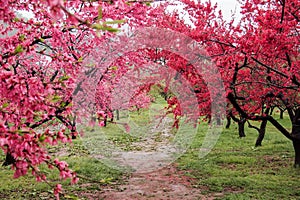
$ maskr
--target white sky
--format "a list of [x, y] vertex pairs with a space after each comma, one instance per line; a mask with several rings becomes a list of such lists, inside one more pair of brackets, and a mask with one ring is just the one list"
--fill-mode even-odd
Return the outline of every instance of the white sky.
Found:
[[[232, 18], [233, 13], [235, 18], [236, 18], [235, 23], [239, 23], [238, 22], [241, 17], [240, 12], [240, 5], [238, 1], [239, 0], [211, 0], [213, 6], [214, 5], [217, 3], [217, 10], [221, 10], [224, 18], [228, 23]], [[181, 0], [170, 0], [168, 1], [172, 1], [177, 4], [170, 6], [168, 6], [168, 11], [172, 12], [176, 9], [179, 14], [179, 16], [180, 16], [184, 19], [186, 23], [192, 25], [190, 26], [194, 27], [193, 24], [189, 18], [187, 12], [185, 12], [183, 4], [179, 1]], [[205, 2], [209, 0], [207, 0], [194, 0], [196, 1]]]
[[[212, 0], [210, 1], [214, 4], [216, 3], [218, 4], [218, 8], [222, 10], [222, 13], [225, 19], [228, 21], [231, 19], [232, 13], [235, 13], [238, 18], [241, 16], [239, 14], [240, 10], [240, 6], [237, 0]], [[32, 13], [27, 13], [29, 12], [22, 11], [21, 14], [28, 18], [32, 18], [33, 17]], [[209, 0], [195, 0], [197, 1], [201, 1], [204, 2]], [[172, 9], [177, 9], [181, 10], [180, 8], [177, 7], [175, 8]]]
[[211, 0], [211, 1], [213, 4], [218, 3], [218, 8], [220, 8], [224, 17], [227, 21], [231, 19], [232, 13], [235, 13], [238, 18], [241, 16], [239, 15], [240, 9], [240, 5], [237, 0]]

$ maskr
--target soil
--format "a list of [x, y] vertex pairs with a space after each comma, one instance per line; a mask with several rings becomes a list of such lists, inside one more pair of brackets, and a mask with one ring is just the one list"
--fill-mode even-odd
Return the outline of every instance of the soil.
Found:
[[[90, 199], [119, 200], [195, 200], [199, 199], [204, 200], [208, 200], [215, 199], [224, 195], [223, 193], [211, 194], [207, 194], [208, 188], [204, 186], [197, 187], [196, 180], [186, 175], [186, 171], [179, 170], [173, 162], [175, 160], [172, 156], [177, 150], [174, 146], [170, 145], [170, 139], [174, 136], [171, 134], [172, 120], [165, 118], [165, 119], [157, 123], [146, 133], [146, 137], [143, 140], [130, 144], [137, 149], [141, 150], [135, 150], [119, 152], [115, 152], [113, 159], [122, 166], [128, 166], [132, 169], [129, 174], [131, 175], [125, 178], [123, 184], [102, 186], [101, 189], [97, 191], [89, 191], [81, 192], [78, 196]], [[101, 159], [101, 155], [94, 155], [94, 157]]]
[[[161, 169], [171, 164], [184, 153], [187, 147], [187, 143], [191, 140], [187, 140], [188, 132], [186, 137], [175, 135], [171, 132], [173, 120], [170, 118], [166, 117], [162, 119], [157, 119], [152, 122], [151, 126], [144, 132], [139, 133], [140, 140], [130, 143], [130, 149], [122, 150], [107, 140], [105, 141], [101, 141], [96, 137], [91, 139], [95, 145], [92, 156], [100, 160], [104, 163], [113, 168], [124, 171], [138, 173], [150, 173]], [[96, 149], [100, 146], [102, 149], [100, 150]], [[108, 143], [110, 146], [105, 147]], [[106, 153], [109, 156], [105, 156]]]
[[175, 165], [171, 165], [164, 168], [154, 172], [146, 173], [134, 173], [126, 180], [124, 184], [103, 187], [101, 190], [93, 193], [81, 193], [80, 196], [90, 199], [118, 200], [185, 200], [210, 200], [214, 199], [223, 195], [222, 193], [218, 194], [210, 195], [204, 195], [200, 193], [209, 189], [204, 186], [201, 188], [196, 188], [195, 185], [196, 180], [192, 178], [185, 175], [183, 171], [178, 170]]

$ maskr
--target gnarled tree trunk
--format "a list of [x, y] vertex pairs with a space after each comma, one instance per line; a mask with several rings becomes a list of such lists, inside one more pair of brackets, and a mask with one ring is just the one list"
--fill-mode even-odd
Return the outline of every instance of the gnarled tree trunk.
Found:
[[247, 121], [246, 118], [240, 116], [239, 120], [238, 118], [234, 116], [232, 112], [229, 112], [229, 116], [236, 122], [238, 123], [238, 127], [239, 137], [245, 137], [246, 135], [245, 136], [245, 131], [244, 129], [246, 121]]
[[[257, 138], [255, 146], [257, 147], [258, 146], [262, 146], [262, 142], [264, 138], [266, 130], [267, 122], [268, 122], [267, 119], [263, 119], [265, 120], [262, 120], [259, 130], [258, 129], [259, 134]], [[264, 111], [265, 115], [268, 115], [271, 110], [272, 113], [272, 109], [270, 108], [266, 108], [265, 113]]]
[[119, 120], [120, 120], [119, 109], [117, 109], [116, 112], [116, 119]]
[[285, 110], [283, 109], [279, 109], [280, 111], [280, 119], [283, 119], [283, 115]]
[[246, 119], [244, 118], [240, 118], [240, 121], [239, 119], [238, 123], [239, 137], [245, 137], [246, 136], [245, 133], [245, 127]]
[[262, 146], [262, 142], [264, 138], [266, 130], [267, 120], [263, 120], [261, 123], [259, 130], [259, 134], [256, 141], [255, 145], [256, 147], [261, 146]]
[[296, 167], [300, 167], [300, 108], [298, 108], [295, 113], [295, 115], [292, 124], [292, 133], [291, 133], [293, 144], [294, 149], [295, 153], [295, 157], [294, 166]]
[[299, 168], [300, 166], [300, 140], [298, 139], [293, 139], [293, 145], [295, 153], [295, 157], [294, 166], [295, 167]]
[[227, 129], [229, 129], [231, 124], [231, 118], [228, 114], [226, 118], [227, 119], [226, 128]]

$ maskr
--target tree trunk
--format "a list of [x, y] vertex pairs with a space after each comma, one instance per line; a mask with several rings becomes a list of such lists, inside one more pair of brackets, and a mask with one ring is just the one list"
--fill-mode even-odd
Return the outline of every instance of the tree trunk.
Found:
[[231, 119], [238, 123], [238, 127], [239, 137], [244, 137], [246, 136], [245, 133], [244, 129], [246, 121], [246, 119], [241, 116], [240, 116], [239, 120], [238, 118], [234, 116], [232, 112], [229, 112], [229, 117], [233, 118]]
[[216, 115], [216, 123], [218, 126], [222, 125], [222, 121], [220, 116], [218, 115]]
[[114, 120], [114, 115], [112, 110], [111, 113], [111, 117], [110, 122], [113, 122]]
[[238, 125], [239, 137], [245, 137], [246, 136], [245, 133], [244, 126], [245, 128], [246, 119], [245, 118], [241, 118], [238, 122]]
[[273, 115], [273, 112], [276, 107], [272, 106], [274, 107], [271, 107], [270, 114], [271, 115]]
[[300, 166], [300, 140], [296, 139], [293, 140], [293, 145], [295, 153], [295, 156], [294, 167], [299, 168]]
[[280, 119], [283, 119], [284, 110], [282, 109], [280, 109]]
[[207, 116], [206, 114], [207, 123], [210, 124], [211, 124], [211, 117], [209, 113]]
[[107, 125], [107, 116], [105, 116], [103, 122], [104, 120], [104, 127], [108, 126]]
[[[264, 119], [261, 123], [259, 130], [259, 134], [257, 138], [255, 146], [258, 147], [258, 146], [262, 146], [262, 142], [264, 138], [266, 130], [267, 122], [268, 122], [267, 119]], [[266, 108], [266, 110], [264, 112], [265, 115], [267, 115], [272, 112], [272, 110], [269, 106], [269, 108]]]
[[266, 130], [267, 120], [263, 120], [261, 123], [259, 131], [259, 134], [257, 138], [255, 146], [258, 147], [258, 146], [262, 146], [262, 142], [264, 138]]
[[231, 118], [228, 114], [226, 118], [227, 118], [226, 130], [227, 129], [229, 129], [231, 124]]
[[1, 165], [3, 166], [7, 166], [15, 163], [16, 161], [14, 157], [8, 152], [7, 152], [5, 160], [3, 164]]
[[295, 155], [294, 167], [300, 167], [300, 108], [298, 108], [295, 113], [295, 115], [292, 124], [292, 133], [291, 133]]
[[120, 120], [119, 111], [117, 108], [116, 113], [117, 116], [116, 117], [117, 120]]

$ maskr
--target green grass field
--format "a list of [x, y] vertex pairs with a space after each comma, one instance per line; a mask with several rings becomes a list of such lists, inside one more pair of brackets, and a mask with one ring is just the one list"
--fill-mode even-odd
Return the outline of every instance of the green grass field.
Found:
[[[214, 194], [220, 194], [220, 199], [300, 199], [300, 170], [293, 168], [293, 154], [292, 143], [270, 125], [267, 128], [267, 132], [262, 147], [256, 148], [254, 146], [257, 134], [256, 130], [246, 128], [246, 138], [238, 138], [237, 125], [233, 124], [229, 129], [223, 131], [216, 145], [208, 155], [203, 158], [199, 159], [198, 154], [207, 129], [207, 125], [203, 124], [199, 126], [197, 134], [188, 151], [176, 161], [177, 166], [182, 170], [186, 170], [186, 175], [196, 179], [194, 186], [205, 195]], [[88, 148], [81, 140], [75, 140], [72, 145], [60, 145], [56, 147], [51, 147], [48, 151], [60, 155], [59, 158], [68, 162], [70, 166], [79, 176], [80, 180], [78, 184], [74, 185], [70, 185], [69, 181], [63, 181], [64, 193], [61, 199], [84, 199], [82, 194], [100, 190], [105, 185], [112, 185], [121, 183], [128, 175], [116, 170], [112, 169], [101, 163], [101, 161], [92, 157]], [[13, 173], [9, 167], [0, 167], [0, 199], [53, 199], [52, 186], [60, 182], [57, 171], [50, 170], [43, 166], [40, 169], [47, 174], [48, 179], [48, 183], [36, 182], [34, 178], [30, 175], [16, 179], [12, 179]], [[114, 145], [118, 146], [124, 150], [132, 150], [131, 143], [140, 140], [140, 134], [126, 134], [120, 126], [109, 123], [108, 127], [103, 128], [107, 138]], [[146, 122], [150, 112], [143, 110], [138, 113], [129, 113], [132, 120], [141, 126], [147, 127]], [[291, 127], [287, 119], [279, 120], [287, 127]], [[158, 101], [152, 108], [160, 108], [162, 102]], [[0, 160], [4, 161], [5, 156], [1, 153]], [[280, 117], [275, 114], [275, 118]]]
[[[293, 167], [293, 161], [294, 157], [292, 143], [279, 132], [270, 125], [267, 128], [266, 136], [263, 142], [263, 146], [258, 148], [254, 147], [257, 134], [256, 130], [252, 129], [246, 128], [247, 137], [239, 139], [237, 131], [237, 125], [233, 124], [228, 130], [224, 130], [213, 150], [207, 156], [202, 159], [197, 159], [198, 155], [197, 151], [205, 134], [201, 134], [201, 127], [196, 138], [188, 152], [177, 161], [181, 169], [191, 171], [187, 174], [197, 179], [197, 184], [194, 186], [204, 189], [203, 194], [208, 193], [220, 193], [225, 196], [218, 198], [220, 199], [300, 199], [300, 170]], [[278, 120], [287, 127], [291, 127], [286, 119]], [[280, 117], [275, 114], [275, 119]]]

